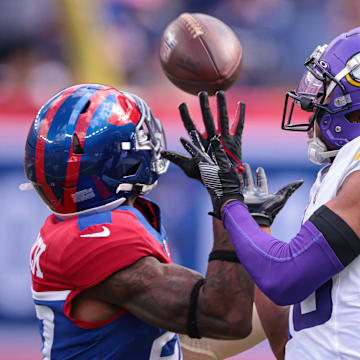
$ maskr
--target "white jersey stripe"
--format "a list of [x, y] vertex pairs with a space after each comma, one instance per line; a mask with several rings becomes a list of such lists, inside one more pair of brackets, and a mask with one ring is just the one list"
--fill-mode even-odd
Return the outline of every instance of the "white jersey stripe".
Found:
[[67, 297], [71, 291], [72, 290], [55, 291], [41, 292], [37, 292], [32, 289], [32, 296], [34, 300], [47, 301], [57, 301], [66, 300]]

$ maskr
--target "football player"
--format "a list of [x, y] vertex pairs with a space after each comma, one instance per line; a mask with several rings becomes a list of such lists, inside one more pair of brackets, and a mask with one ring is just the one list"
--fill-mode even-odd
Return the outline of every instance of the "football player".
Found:
[[[173, 264], [158, 206], [142, 196], [156, 186], [159, 176], [167, 171], [168, 161], [162, 158], [160, 152], [165, 149], [165, 135], [160, 121], [154, 117], [148, 105], [138, 96], [99, 84], [81, 84], [62, 90], [45, 103], [34, 120], [27, 138], [24, 161], [25, 172], [33, 187], [52, 213], [46, 220], [31, 251], [32, 294], [41, 334], [43, 359], [169, 359], [182, 359], [178, 333], [186, 334], [195, 339], [204, 336], [227, 340], [245, 338], [251, 331], [253, 300], [253, 283], [236, 256], [231, 241], [219, 220], [214, 219], [214, 242], [205, 279], [199, 272]], [[281, 208], [295, 188], [287, 187], [283, 195], [274, 197], [272, 203]], [[211, 342], [195, 344], [188, 343], [187, 350], [197, 348], [212, 347]], [[276, 215], [272, 208], [268, 207], [269, 214]]]
[[[360, 27], [338, 36], [328, 45], [318, 46], [305, 63], [306, 71], [300, 82], [298, 89], [287, 93], [282, 125], [285, 130], [308, 131], [308, 156], [313, 163], [325, 165], [319, 172], [311, 191], [309, 204], [305, 212], [300, 231], [289, 243], [283, 242], [262, 231], [252, 217], [244, 201], [246, 190], [242, 185], [235, 168], [227, 156], [219, 137], [215, 136], [209, 141], [214, 155], [209, 156], [196, 141], [192, 143], [182, 138], [183, 144], [198, 165], [202, 180], [209, 192], [213, 202], [213, 213], [221, 219], [230, 236], [240, 260], [261, 290], [275, 303], [283, 306], [290, 305], [288, 328], [289, 332], [288, 339], [277, 337], [271, 344], [281, 354], [279, 347], [285, 349], [285, 359], [360, 359], [360, 279], [360, 194], [358, 190], [360, 185]], [[286, 311], [280, 312], [263, 298], [266, 311], [258, 307], [265, 331], [271, 337], [271, 333], [279, 328], [281, 321], [274, 323], [271, 318], [286, 316]], [[310, 114], [308, 123], [293, 123], [292, 118], [294, 106], [299, 106]], [[244, 179], [245, 184], [252, 182], [251, 171], [248, 167]], [[293, 101], [288, 115], [288, 99]]]

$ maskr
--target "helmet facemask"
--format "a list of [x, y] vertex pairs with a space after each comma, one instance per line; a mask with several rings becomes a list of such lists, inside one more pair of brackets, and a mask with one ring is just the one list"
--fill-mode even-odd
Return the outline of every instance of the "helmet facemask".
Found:
[[[351, 101], [344, 86], [340, 80], [347, 74], [358, 66], [360, 62], [352, 62], [334, 77], [329, 71], [329, 64], [323, 60], [320, 60], [326, 49], [327, 44], [317, 47], [305, 63], [306, 70], [300, 81], [296, 91], [287, 91], [282, 122], [282, 129], [286, 130], [307, 132], [313, 127], [315, 120], [317, 120], [320, 109], [321, 109], [331, 114], [335, 114], [341, 112], [351, 109]], [[291, 123], [294, 107], [296, 105], [300, 105], [301, 109], [307, 112], [315, 112], [315, 115], [310, 123]], [[337, 102], [340, 106], [336, 109], [328, 108], [329, 98], [337, 85], [343, 95], [337, 98]], [[293, 99], [288, 116], [287, 115], [288, 100]]]
[[[134, 94], [124, 93], [133, 100], [139, 109], [142, 115], [135, 128], [133, 137], [130, 142], [121, 142], [122, 150], [127, 150], [140, 151], [144, 150], [151, 153], [151, 171], [159, 176], [167, 171], [170, 162], [161, 157], [161, 151], [165, 149], [167, 145], [164, 131], [160, 121], [155, 118], [151, 110], [143, 100]], [[123, 182], [118, 185], [116, 189], [116, 194], [127, 196], [131, 193], [135, 196], [145, 194], [154, 188], [157, 184], [157, 180], [151, 184], [126, 182], [126, 178], [125, 176]], [[140, 167], [137, 171], [141, 171]]]

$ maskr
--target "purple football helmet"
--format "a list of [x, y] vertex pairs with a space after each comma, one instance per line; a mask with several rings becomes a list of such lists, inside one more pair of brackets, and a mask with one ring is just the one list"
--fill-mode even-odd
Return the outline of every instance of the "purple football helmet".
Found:
[[[360, 26], [348, 32], [339, 35], [328, 45], [318, 46], [305, 62], [306, 70], [300, 82], [296, 91], [287, 91], [282, 122], [282, 130], [309, 131], [314, 125], [314, 121], [318, 123], [323, 139], [338, 150], [347, 143], [360, 135], [360, 124], [350, 122], [347, 118], [347, 114], [360, 109]], [[309, 123], [292, 123], [293, 110], [298, 104], [303, 111], [314, 112], [313, 120]], [[288, 112], [288, 102], [290, 98], [293, 99]]]

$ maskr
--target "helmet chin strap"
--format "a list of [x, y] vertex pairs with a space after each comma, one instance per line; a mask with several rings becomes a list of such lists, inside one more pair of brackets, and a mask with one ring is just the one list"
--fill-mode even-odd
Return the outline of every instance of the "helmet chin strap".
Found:
[[82, 215], [88, 215], [102, 212], [106, 211], [110, 211], [117, 208], [118, 207], [124, 203], [127, 199], [123, 197], [112, 202], [96, 207], [77, 212], [64, 214], [62, 213], [58, 213], [49, 208], [50, 211], [54, 214], [61, 219], [65, 220], [70, 218], [75, 217]]
[[[113, 210], [121, 205], [127, 200], [126, 197], [122, 197], [112, 202], [99, 206], [100, 207], [91, 208], [78, 212], [64, 214], [62, 213], [58, 213], [49, 208], [49, 210], [53, 213], [58, 217], [65, 220], [74, 217], [81, 215], [87, 215], [107, 211]], [[134, 189], [144, 194], [148, 192], [158, 185], [158, 181], [154, 181], [156, 182], [150, 185], [144, 184], [120, 184], [115, 192], [117, 193], [121, 191], [130, 191]], [[19, 185], [19, 190], [24, 191], [33, 190], [34, 188], [32, 183], [25, 183]]]
[[158, 182], [159, 181], [155, 181], [154, 183], [149, 185], [145, 184], [137, 184], [123, 183], [118, 186], [116, 190], [117, 195], [120, 191], [135, 191], [139, 193], [140, 194], [144, 194], [150, 191], [155, 187], [157, 186]]
[[325, 163], [330, 162], [329, 159], [335, 157], [339, 150], [335, 150], [329, 151], [323, 141], [321, 141], [316, 135], [315, 126], [314, 124], [313, 131], [313, 137], [307, 141], [308, 145], [308, 157], [311, 162], [315, 164], [320, 165]]

